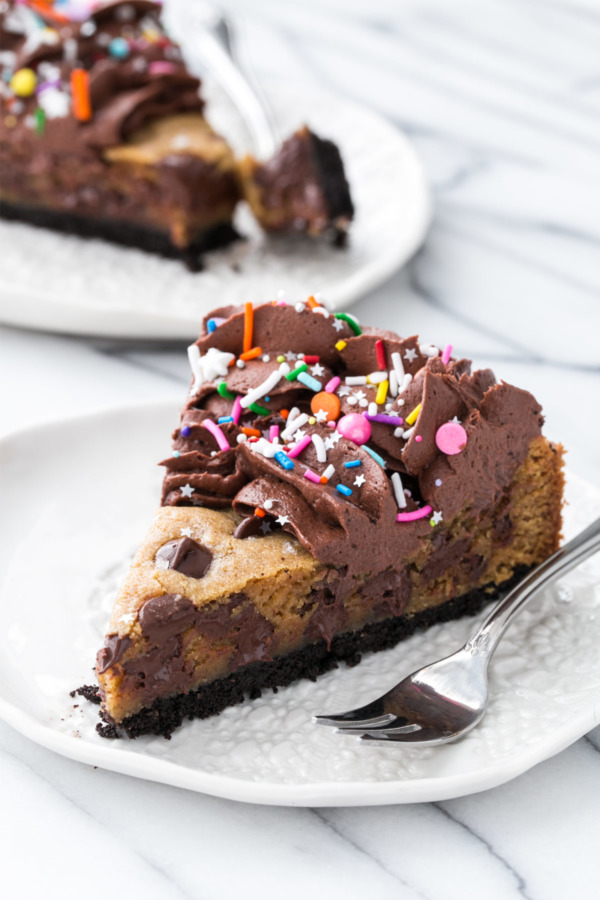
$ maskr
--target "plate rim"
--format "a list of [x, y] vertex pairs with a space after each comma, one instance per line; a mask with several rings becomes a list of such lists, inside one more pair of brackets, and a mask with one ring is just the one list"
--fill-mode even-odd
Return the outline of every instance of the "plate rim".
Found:
[[[4, 695], [4, 684], [0, 677], [0, 719], [34, 742], [65, 757], [111, 771], [235, 801], [273, 806], [306, 807], [385, 805], [440, 801], [480, 792], [504, 784], [565, 749], [600, 723], [600, 701], [591, 709], [581, 710], [570, 718], [564, 730], [544, 735], [544, 742], [529, 745], [524, 752], [510, 755], [476, 770], [460, 774], [380, 781], [328, 781], [297, 784], [257, 781], [203, 771], [142, 753], [121, 749], [115, 743], [93, 744], [56, 730], [50, 723], [43, 723]], [[160, 400], [131, 404], [110, 404], [93, 411], [56, 418], [13, 429], [0, 436], [0, 452], [10, 448], [11, 443], [29, 439], [33, 433], [60, 430], [86, 420], [153, 412], [157, 415], [177, 412], [177, 401]], [[568, 471], [569, 480], [586, 486], [600, 499], [598, 487]], [[30, 446], [43, 446], [43, 443], [31, 442]]]
[[[126, 308], [106, 310], [100, 303], [86, 302], [85, 307], [80, 307], [75, 299], [62, 299], [57, 289], [51, 294], [31, 290], [18, 284], [8, 283], [0, 288], [0, 324], [44, 332], [103, 338], [176, 341], [187, 340], [204, 315], [200, 310], [197, 317], [187, 316], [171, 317], [151, 311], [132, 311]], [[364, 118], [370, 117], [402, 150], [405, 163], [410, 169], [410, 177], [420, 201], [416, 210], [411, 240], [407, 244], [390, 248], [384, 255], [367, 261], [352, 275], [328, 288], [328, 300], [334, 308], [344, 308], [351, 305], [382, 284], [411, 259], [424, 241], [433, 220], [433, 196], [423, 163], [413, 143], [405, 133], [382, 114], [359, 102], [332, 91], [322, 90], [296, 82], [282, 80], [276, 85], [263, 88], [267, 97], [281, 95], [304, 98], [308, 109], [311, 97], [329, 98]], [[24, 227], [35, 228], [24, 223], [15, 223]], [[121, 248], [126, 255], [128, 248]]]

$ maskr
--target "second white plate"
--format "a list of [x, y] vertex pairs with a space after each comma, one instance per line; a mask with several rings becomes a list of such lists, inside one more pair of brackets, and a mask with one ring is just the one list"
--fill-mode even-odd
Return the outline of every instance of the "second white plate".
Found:
[[[196, 340], [202, 317], [215, 306], [272, 300], [280, 289], [293, 299], [304, 299], [308, 294], [321, 292], [335, 308], [346, 307], [385, 280], [413, 254], [424, 239], [431, 217], [430, 196], [419, 159], [407, 138], [377, 114], [329, 93], [288, 86], [268, 90], [268, 98], [281, 134], [288, 135], [306, 121], [318, 134], [333, 139], [341, 149], [356, 208], [347, 248], [342, 250], [306, 239], [268, 239], [262, 232], [242, 205], [235, 225], [248, 240], [207, 255], [205, 271], [190, 274], [181, 263], [97, 240], [85, 240], [0, 219], [0, 322], [23, 327], [78, 334], [142, 339], [151, 338]], [[248, 146], [241, 121], [224, 96], [207, 81], [209, 118], [239, 151]]]
[[[95, 653], [102, 643], [111, 604], [130, 558], [148, 526], [159, 492], [160, 472], [153, 462], [167, 454], [169, 433], [177, 418], [175, 406], [165, 404], [117, 410], [29, 429], [0, 441], [0, 716], [31, 739], [66, 756], [115, 771], [227, 798], [266, 804], [310, 806], [365, 805], [442, 800], [489, 788], [507, 781], [569, 745], [600, 722], [600, 557], [593, 558], [531, 603], [502, 640], [491, 667], [491, 707], [482, 724], [458, 744], [429, 748], [363, 745], [311, 723], [311, 714], [358, 706], [379, 694], [408, 672], [461, 646], [474, 626], [472, 618], [438, 625], [388, 651], [365, 657], [360, 666], [334, 671], [314, 682], [301, 681], [284, 690], [229, 709], [216, 718], [184, 723], [170, 741], [150, 736], [131, 741], [108, 741], [96, 735], [97, 707], [69, 696], [69, 690], [92, 680]], [[600, 494], [582, 481], [568, 477], [565, 537], [585, 527], [600, 511]]]

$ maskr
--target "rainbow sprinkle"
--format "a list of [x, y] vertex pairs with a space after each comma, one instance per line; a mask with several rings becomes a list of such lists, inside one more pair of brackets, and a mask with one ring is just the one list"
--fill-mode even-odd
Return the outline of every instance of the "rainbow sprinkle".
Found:
[[206, 429], [211, 432], [217, 443], [221, 451], [226, 451], [230, 449], [230, 445], [225, 435], [219, 426], [210, 419], [204, 419], [201, 424]]

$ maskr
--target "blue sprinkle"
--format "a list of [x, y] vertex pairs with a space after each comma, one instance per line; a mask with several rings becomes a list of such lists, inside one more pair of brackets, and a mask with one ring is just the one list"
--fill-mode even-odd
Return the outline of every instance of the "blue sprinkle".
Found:
[[293, 460], [289, 459], [287, 455], [282, 451], [278, 451], [274, 456], [275, 460], [285, 469], [289, 470], [294, 468], [294, 464]]
[[342, 484], [339, 484], [335, 486], [337, 491], [345, 496], [349, 496], [353, 493], [351, 489]]
[[322, 383], [310, 375], [306, 372], [302, 372], [297, 375], [297, 380], [315, 392], [320, 392], [322, 389]]
[[109, 54], [114, 57], [120, 59], [124, 59], [128, 57], [130, 53], [130, 47], [127, 41], [121, 37], [114, 37], [111, 41], [108, 47]]
[[233, 417], [231, 416], [226, 416], [224, 417], [219, 417], [218, 420], [218, 424], [222, 424], [230, 422], [233, 422]]
[[368, 446], [363, 444], [362, 449], [366, 451], [382, 468], [386, 469], [386, 463], [384, 459], [377, 453]]
[[266, 396], [263, 398], [265, 402], [270, 402], [270, 396]]
[[217, 329], [217, 325], [215, 320], [212, 318], [207, 321], [208, 334], [213, 332]]
[[173, 457], [178, 458], [179, 458], [180, 454], [180, 452], [178, 451], [173, 451]]
[[180, 429], [180, 433], [182, 437], [187, 437], [189, 436], [191, 432], [191, 428], [189, 426], [185, 425]]
[[344, 466], [347, 468], [351, 468], [361, 466], [362, 463], [361, 460], [353, 460], [345, 463]]

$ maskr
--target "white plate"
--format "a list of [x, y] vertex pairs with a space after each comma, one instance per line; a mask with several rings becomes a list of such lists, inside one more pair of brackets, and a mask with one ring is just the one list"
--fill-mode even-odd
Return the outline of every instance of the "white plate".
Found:
[[[202, 317], [215, 306], [273, 299], [278, 290], [285, 290], [293, 299], [302, 299], [311, 293], [322, 292], [334, 307], [346, 307], [382, 282], [411, 257], [423, 240], [431, 218], [430, 196], [420, 162], [409, 140], [381, 117], [360, 106], [325, 92], [289, 86], [270, 89], [267, 94], [282, 135], [288, 135], [305, 121], [319, 134], [333, 139], [341, 149], [356, 208], [347, 249], [342, 250], [304, 238], [267, 239], [254, 222], [247, 208], [241, 207], [235, 225], [249, 240], [207, 255], [205, 271], [193, 274], [179, 261], [168, 260], [135, 250], [0, 220], [0, 321], [13, 325], [59, 332], [131, 338], [196, 339]], [[209, 119], [242, 152], [249, 147], [243, 125], [225, 97], [207, 83]]]
[[[66, 756], [119, 772], [242, 801], [303, 806], [366, 805], [441, 800], [493, 787], [510, 779], [569, 745], [600, 722], [600, 577], [600, 558], [593, 559], [534, 601], [502, 641], [491, 667], [492, 706], [482, 725], [458, 744], [426, 749], [365, 745], [311, 724], [312, 713], [334, 711], [367, 702], [408, 672], [459, 647], [475, 624], [471, 619], [437, 626], [398, 645], [395, 649], [366, 657], [359, 667], [332, 672], [315, 682], [305, 681], [226, 711], [216, 718], [183, 724], [170, 741], [149, 736], [132, 741], [108, 741], [96, 735], [97, 707], [67, 694], [71, 689], [93, 681], [94, 654], [101, 645], [114, 592], [149, 522], [158, 495], [160, 472], [153, 463], [168, 451], [168, 436], [178, 417], [174, 406], [164, 404], [117, 410], [25, 430], [0, 441], [0, 716], [34, 741]], [[583, 482], [569, 476], [566, 537], [586, 526], [600, 512], [600, 494]]]

